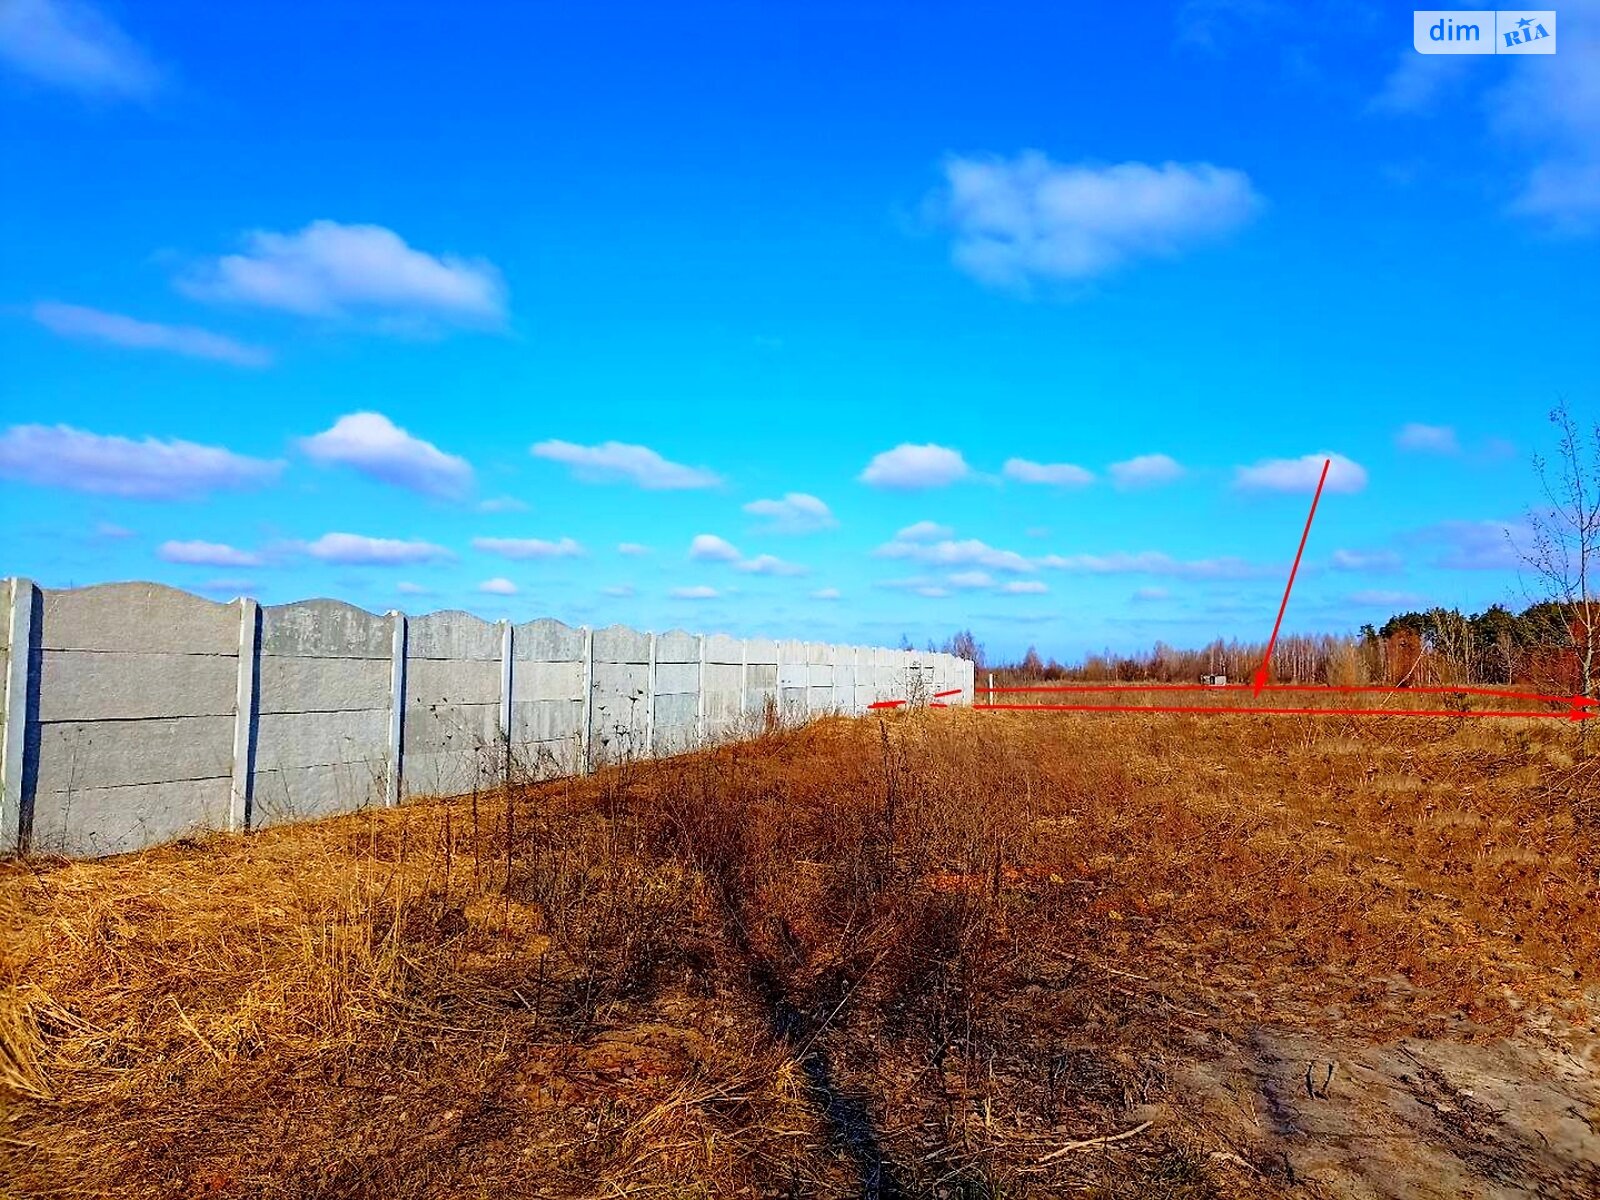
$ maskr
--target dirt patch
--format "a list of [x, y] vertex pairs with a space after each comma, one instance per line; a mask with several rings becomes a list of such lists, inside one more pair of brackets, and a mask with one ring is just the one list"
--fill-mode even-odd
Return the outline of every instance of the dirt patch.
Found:
[[1593, 1069], [1593, 1038], [1579, 1040], [1590, 1052], [1531, 1034], [1521, 1040], [1494, 1039], [1484, 1043], [1414, 1039], [1373, 1046], [1352, 1045], [1288, 1029], [1258, 1029], [1242, 1044], [1229, 1046], [1213, 1060], [1186, 1064], [1180, 1075], [1181, 1091], [1236, 1145], [1238, 1154], [1259, 1169], [1337, 1197], [1589, 1197], [1600, 1193], [1600, 1136], [1593, 1122], [1600, 1111], [1600, 1077]]

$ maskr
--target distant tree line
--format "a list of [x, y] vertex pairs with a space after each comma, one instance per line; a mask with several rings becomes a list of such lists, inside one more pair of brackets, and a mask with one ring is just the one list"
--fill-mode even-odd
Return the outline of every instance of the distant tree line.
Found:
[[[1566, 605], [1548, 600], [1516, 612], [1501, 604], [1471, 615], [1443, 607], [1397, 614], [1379, 626], [1364, 624], [1357, 635], [1291, 635], [1278, 638], [1269, 671], [1274, 682], [1349, 685], [1384, 683], [1402, 687], [1409, 685], [1531, 683], [1569, 693], [1581, 689], [1583, 630]], [[968, 630], [946, 640], [942, 650], [971, 660], [980, 668], [1027, 681], [1140, 682], [1191, 682], [1205, 675], [1222, 675], [1239, 682], [1250, 678], [1266, 650], [1265, 642], [1217, 639], [1198, 648], [1179, 648], [1158, 640], [1148, 652], [1118, 653], [1106, 649], [1069, 664], [1045, 658], [1031, 645], [1018, 662], [986, 661], [982, 647]]]
[[[1500, 603], [1470, 615], [1443, 606], [1395, 615], [1380, 626], [1362, 625], [1358, 635], [1281, 636], [1274, 648], [1269, 674], [1275, 682], [1410, 685], [1527, 683], [1564, 694], [1600, 695], [1600, 421], [1576, 416], [1565, 399], [1549, 415], [1555, 431], [1555, 453], [1532, 458], [1543, 498], [1526, 512], [1528, 539], [1516, 552], [1546, 598], [1518, 612]], [[1108, 650], [1071, 665], [1043, 659], [1034, 646], [1016, 663], [991, 663], [969, 629], [947, 639], [942, 649], [990, 670], [1024, 681], [1191, 681], [1210, 674], [1246, 681], [1260, 664], [1266, 644], [1217, 640], [1197, 649], [1179, 649], [1159, 641], [1146, 653], [1118, 654]]]

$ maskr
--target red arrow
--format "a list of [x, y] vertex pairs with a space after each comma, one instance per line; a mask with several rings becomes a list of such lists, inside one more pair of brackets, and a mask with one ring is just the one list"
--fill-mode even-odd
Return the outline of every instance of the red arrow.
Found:
[[1331, 459], [1327, 459], [1324, 463], [1298, 549], [1294, 560], [1274, 627], [1261, 664], [1255, 674], [1253, 682], [1254, 694], [1259, 695], [1266, 683], [1272, 655], [1315, 513], [1331, 464]]
[[1015, 704], [975, 704], [972, 708], [981, 710], [1164, 713], [1264, 715], [1368, 716], [1488, 718], [1567, 719], [1576, 721], [1595, 718], [1598, 714], [1594, 711], [1576, 707], [1564, 712], [1483, 710], [1477, 711], [1384, 709], [1278, 708], [1217, 706]]

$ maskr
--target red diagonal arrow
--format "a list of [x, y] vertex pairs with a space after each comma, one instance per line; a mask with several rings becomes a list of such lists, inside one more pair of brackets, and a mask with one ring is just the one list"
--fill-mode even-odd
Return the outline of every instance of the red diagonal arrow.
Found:
[[1302, 536], [1291, 570], [1274, 627], [1261, 664], [1255, 674], [1253, 681], [1254, 694], [1258, 695], [1266, 684], [1270, 661], [1281, 626], [1315, 513], [1331, 464], [1331, 459], [1326, 459], [1322, 469]]

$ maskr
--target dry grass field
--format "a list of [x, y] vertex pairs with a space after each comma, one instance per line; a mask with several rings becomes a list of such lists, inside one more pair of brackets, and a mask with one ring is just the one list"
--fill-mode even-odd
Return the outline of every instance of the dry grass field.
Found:
[[1570, 722], [983, 713], [952, 709], [833, 720], [678, 759], [479, 796], [187, 844], [104, 862], [31, 861], [0, 866], [0, 1192], [19, 1197], [993, 1196], [1185, 1197], [1590, 1196], [1599, 1194], [1600, 759], [1582, 757]]

